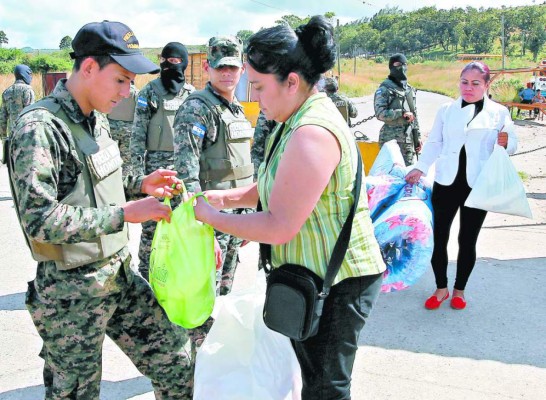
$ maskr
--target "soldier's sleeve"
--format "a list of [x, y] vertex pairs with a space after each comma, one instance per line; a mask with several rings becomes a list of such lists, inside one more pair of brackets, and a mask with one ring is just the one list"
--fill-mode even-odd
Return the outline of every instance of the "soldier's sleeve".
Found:
[[29, 86], [28, 88], [29, 89], [24, 91], [23, 102], [23, 107], [27, 107], [29, 105], [33, 104], [35, 101], [35, 94], [32, 88], [32, 87]]
[[8, 112], [6, 103], [3, 99], [1, 106], [0, 104], [0, 138], [4, 138], [7, 136], [7, 132]]
[[174, 166], [179, 178], [183, 179], [188, 191], [198, 192], [200, 167], [199, 160], [204, 144], [208, 141], [216, 141], [217, 128], [212, 113], [202, 101], [195, 99], [191, 99], [185, 101], [177, 111], [174, 122]]
[[348, 102], [349, 116], [352, 118], [356, 118], [358, 114], [358, 111], [356, 107], [352, 101], [348, 99], [347, 104]]
[[106, 206], [98, 208], [87, 208], [59, 203], [59, 190], [65, 181], [72, 181], [81, 171], [81, 162], [76, 157], [74, 147], [67, 142], [67, 134], [59, 129], [60, 125], [51, 123], [48, 111], [36, 110], [21, 117], [15, 127], [10, 148], [12, 165], [11, 177], [16, 197], [15, 205], [19, 211], [22, 227], [29, 236], [36, 241], [55, 244], [74, 243], [89, 240], [105, 235], [121, 231], [124, 224], [123, 210], [118, 206]]
[[260, 112], [255, 128], [254, 133], [253, 140], [251, 148], [251, 160], [254, 165], [255, 177], [257, 176], [257, 172], [261, 163], [264, 161], [264, 157], [266, 140], [270, 133], [271, 125], [262, 112]]
[[403, 110], [401, 109], [394, 110], [390, 108], [390, 100], [391, 96], [388, 89], [382, 86], [380, 86], [375, 93], [374, 98], [374, 105], [375, 115], [378, 120], [383, 121], [391, 121], [395, 120], [399, 118], [403, 115]]
[[130, 142], [131, 168], [136, 174], [141, 175], [145, 173], [144, 157], [146, 149], [147, 136], [149, 125], [152, 115], [153, 100], [152, 98], [153, 92], [150, 85], [148, 85], [139, 92], [136, 103]]

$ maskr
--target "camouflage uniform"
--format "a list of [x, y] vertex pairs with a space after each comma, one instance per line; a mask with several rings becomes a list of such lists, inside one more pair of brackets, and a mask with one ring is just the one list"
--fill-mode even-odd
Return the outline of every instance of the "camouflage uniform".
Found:
[[[35, 279], [29, 283], [26, 299], [27, 308], [43, 341], [44, 377], [47, 398], [98, 399], [101, 376], [102, 346], [105, 333], [127, 354], [140, 371], [151, 379], [157, 399], [191, 398], [191, 371], [187, 332], [171, 323], [157, 302], [149, 285], [131, 266], [130, 253], [126, 244], [118, 251], [103, 259], [67, 269], [61, 269], [55, 261], [39, 261]], [[74, 126], [92, 142], [108, 134], [108, 125], [105, 115], [95, 111], [87, 118], [65, 86], [66, 80], [61, 80], [50, 97], [40, 102], [21, 115], [12, 134], [10, 174], [14, 197], [21, 224], [29, 243], [38, 243], [48, 247], [86, 244], [104, 236], [113, 237], [125, 229], [123, 209], [119, 206], [84, 207], [70, 205], [76, 199], [70, 195], [75, 192], [79, 177], [88, 173], [87, 161], [81, 160], [79, 142], [69, 126]], [[125, 192], [129, 194], [139, 193], [143, 178], [129, 176], [124, 179]], [[52, 103], [58, 108], [55, 114], [41, 106]]]
[[[195, 90], [193, 86], [186, 83], [180, 91], [177, 96], [171, 95], [161, 95], [154, 89], [154, 85], [162, 85], [160, 77], [147, 84], [139, 93], [135, 113], [130, 144], [131, 166], [134, 174], [141, 175], [147, 175], [159, 168], [174, 169], [174, 158], [172, 150], [164, 151], [150, 150], [149, 142], [151, 126], [150, 123], [164, 99], [170, 100], [176, 97], [182, 100], [186, 99], [189, 94]], [[139, 264], [138, 268], [143, 277], [148, 280], [149, 276], [149, 259], [151, 251], [151, 246], [156, 226], [156, 222], [152, 221], [142, 222], [142, 230], [139, 251]], [[179, 202], [180, 197], [176, 197], [171, 200], [171, 205], [174, 209]], [[173, 121], [174, 117], [169, 120]]]
[[264, 160], [265, 154], [265, 150], [267, 139], [270, 135], [277, 124], [275, 120], [267, 120], [264, 114], [260, 111], [255, 128], [253, 141], [251, 149], [251, 157], [253, 165], [255, 170], [254, 174], [254, 178], [256, 179], [258, 170], [261, 164]]
[[120, 120], [114, 111], [108, 115], [108, 120], [110, 127], [110, 132], [113, 139], [117, 141], [123, 162], [123, 175], [131, 174], [130, 140], [134, 117], [134, 109], [133, 105], [136, 105], [136, 103], [139, 92], [135, 85], [131, 83], [130, 90], [130, 96], [122, 100], [120, 104], [116, 107], [124, 107], [126, 104], [132, 111], [130, 115], [122, 116]]
[[[405, 89], [399, 86], [390, 79], [386, 79], [381, 84], [375, 94], [374, 101], [375, 117], [379, 120], [385, 123], [380, 130], [379, 139], [380, 146], [393, 139], [396, 139], [406, 164], [407, 165], [413, 165], [416, 154], [415, 147], [419, 145], [420, 137], [420, 133], [417, 115], [416, 102], [416, 92], [408, 83]], [[403, 113], [410, 111], [416, 116], [414, 121], [410, 123], [403, 118]]]
[[338, 93], [333, 93], [327, 92], [327, 96], [332, 100], [349, 125], [350, 125], [350, 118], [356, 118], [358, 114], [358, 111], [353, 102], [347, 97]]
[[7, 137], [9, 133], [13, 132], [13, 128], [16, 120], [23, 108], [35, 102], [35, 95], [31, 86], [27, 84], [21, 79], [17, 79], [14, 84], [7, 88], [2, 95], [2, 103], [0, 107], [0, 139], [3, 139]]

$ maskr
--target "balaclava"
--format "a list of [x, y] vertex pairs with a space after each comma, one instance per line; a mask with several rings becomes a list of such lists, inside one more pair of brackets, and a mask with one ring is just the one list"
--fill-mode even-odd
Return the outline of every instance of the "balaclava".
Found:
[[[405, 88], [407, 84], [407, 60], [404, 54], [398, 53], [390, 57], [389, 62], [389, 67], [390, 73], [388, 77], [390, 79], [394, 82], [399, 86]], [[394, 62], [400, 62], [404, 64], [400, 66], [393, 66]]]
[[[160, 78], [162, 83], [166, 90], [173, 94], [177, 94], [182, 87], [185, 81], [184, 72], [188, 64], [188, 53], [186, 48], [183, 44], [176, 42], [169, 42], [163, 49], [161, 55], [165, 60], [164, 62], [160, 63]], [[182, 62], [179, 64], [173, 64], [166, 60], [170, 57], [181, 58]]]
[[23, 80], [29, 86], [32, 80], [32, 73], [31, 68], [26, 65], [22, 64], [15, 66], [14, 73], [16, 80]]

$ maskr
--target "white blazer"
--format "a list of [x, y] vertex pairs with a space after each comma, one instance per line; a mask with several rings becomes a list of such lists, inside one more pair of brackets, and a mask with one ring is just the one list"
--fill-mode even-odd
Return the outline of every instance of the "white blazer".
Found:
[[466, 173], [468, 185], [472, 187], [483, 166], [491, 154], [497, 139], [497, 135], [501, 130], [508, 133], [507, 153], [511, 154], [515, 153], [517, 146], [517, 139], [514, 128], [514, 124], [507, 108], [485, 97], [483, 109], [473, 120], [475, 107], [472, 103], [461, 109], [462, 99], [461, 97], [453, 102], [442, 105], [437, 113], [434, 124], [415, 167], [426, 174], [432, 164], [436, 161], [435, 172], [435, 181], [443, 185], [452, 185], [458, 170], [459, 156], [462, 147], [464, 144], [467, 158]]

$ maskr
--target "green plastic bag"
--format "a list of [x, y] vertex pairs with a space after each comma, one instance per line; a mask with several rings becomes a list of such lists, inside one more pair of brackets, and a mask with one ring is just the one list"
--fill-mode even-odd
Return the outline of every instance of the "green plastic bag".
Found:
[[[150, 259], [150, 284], [159, 302], [172, 322], [188, 329], [202, 325], [211, 314], [214, 307], [216, 288], [215, 276], [214, 232], [212, 227], [196, 220], [194, 214], [193, 203], [194, 197], [176, 207], [172, 214], [170, 223], [162, 220], [157, 225], [152, 243], [152, 249]], [[164, 203], [170, 205], [169, 199], [165, 199]]]

